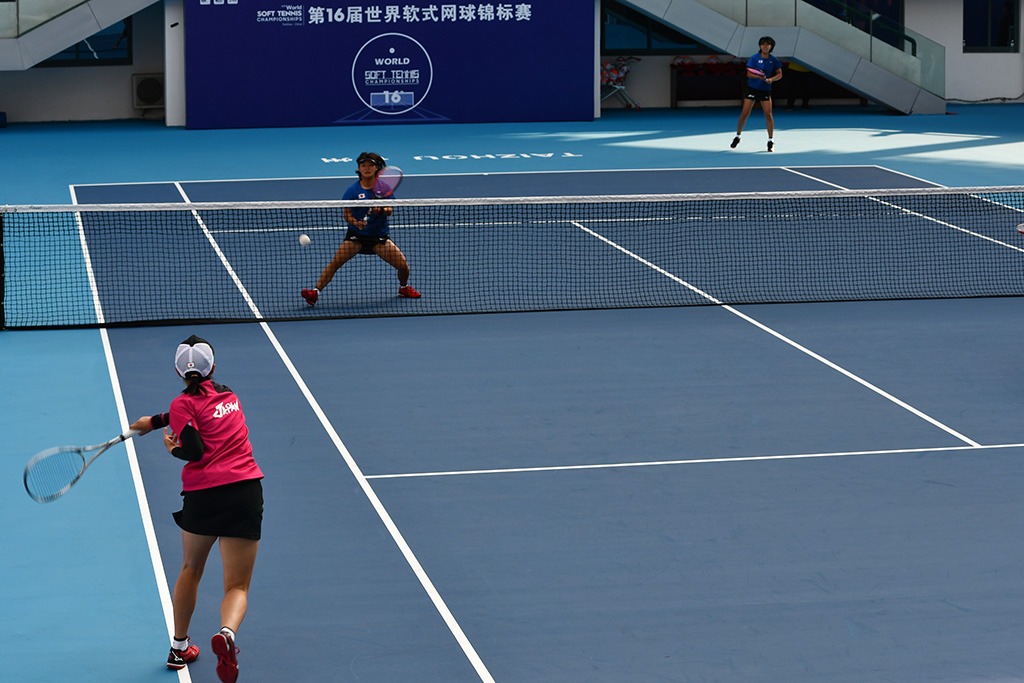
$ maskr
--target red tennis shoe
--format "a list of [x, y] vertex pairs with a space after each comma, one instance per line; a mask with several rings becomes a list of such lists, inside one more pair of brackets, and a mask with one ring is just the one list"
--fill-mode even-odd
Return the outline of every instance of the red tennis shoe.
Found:
[[199, 657], [199, 649], [188, 639], [188, 647], [183, 650], [178, 650], [171, 647], [167, 662], [167, 668], [174, 670], [181, 670], [188, 664], [193, 662]]
[[410, 286], [408, 285], [399, 288], [399, 296], [410, 298], [420, 298], [421, 294]]
[[217, 675], [223, 683], [233, 683], [237, 680], [239, 671], [236, 656], [239, 651], [235, 646], [232, 637], [222, 631], [212, 637], [211, 648], [218, 658], [216, 669]]

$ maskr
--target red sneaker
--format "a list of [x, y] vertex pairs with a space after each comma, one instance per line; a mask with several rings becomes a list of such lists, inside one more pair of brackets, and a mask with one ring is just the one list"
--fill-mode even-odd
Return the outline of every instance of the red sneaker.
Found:
[[422, 295], [410, 286], [399, 287], [399, 296], [410, 298], [420, 298]]
[[239, 671], [236, 656], [239, 651], [235, 646], [232, 638], [224, 632], [219, 632], [212, 638], [211, 648], [218, 658], [216, 669], [217, 675], [223, 683], [233, 683], [237, 680]]
[[315, 305], [318, 299], [318, 294], [317, 290], [313, 289], [304, 289], [301, 291], [301, 295], [306, 302], [311, 306]]
[[167, 668], [174, 670], [181, 670], [188, 664], [196, 660], [199, 655], [199, 649], [189, 639], [187, 648], [183, 650], [178, 650], [171, 647], [167, 662]]

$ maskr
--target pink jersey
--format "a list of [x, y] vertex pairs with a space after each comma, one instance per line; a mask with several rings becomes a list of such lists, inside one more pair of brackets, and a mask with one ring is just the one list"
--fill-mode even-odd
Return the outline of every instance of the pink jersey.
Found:
[[199, 490], [246, 480], [264, 478], [253, 457], [246, 424], [237, 396], [226, 388], [207, 380], [201, 384], [206, 393], [196, 396], [180, 394], [172, 402], [170, 408], [170, 429], [178, 435], [186, 425], [190, 425], [198, 431], [204, 446], [204, 452], [200, 461], [186, 463], [182, 471], [183, 491]]

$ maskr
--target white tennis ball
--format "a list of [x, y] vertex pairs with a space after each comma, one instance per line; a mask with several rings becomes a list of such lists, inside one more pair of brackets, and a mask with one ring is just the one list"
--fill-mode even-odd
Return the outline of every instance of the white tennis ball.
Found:
[[302, 246], [308, 246], [311, 244], [311, 240], [309, 236], [305, 234], [301, 234], [299, 237], [299, 241]]

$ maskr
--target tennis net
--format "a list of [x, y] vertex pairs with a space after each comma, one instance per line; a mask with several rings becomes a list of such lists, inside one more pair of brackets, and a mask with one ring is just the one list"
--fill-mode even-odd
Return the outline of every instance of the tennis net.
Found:
[[[346, 235], [344, 205], [338, 202], [209, 203], [1, 207], [4, 323], [7, 328], [95, 327], [179, 322], [266, 321], [330, 318], [638, 307], [1024, 295], [1024, 237], [1015, 228], [1024, 221], [1024, 186], [950, 189], [500, 199], [382, 200], [379, 205], [392, 207], [391, 237], [406, 256], [412, 272], [410, 283], [424, 295], [419, 299], [398, 298], [396, 270], [375, 255], [358, 256], [343, 265], [312, 308], [300, 296], [301, 289], [312, 288]], [[310, 246], [300, 245], [300, 234], [310, 236]]]

